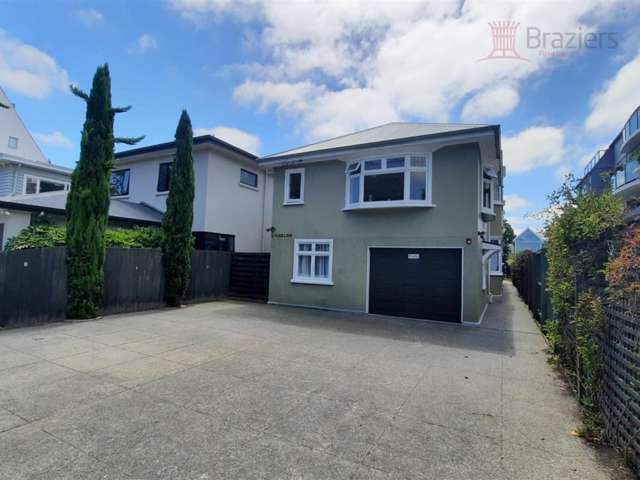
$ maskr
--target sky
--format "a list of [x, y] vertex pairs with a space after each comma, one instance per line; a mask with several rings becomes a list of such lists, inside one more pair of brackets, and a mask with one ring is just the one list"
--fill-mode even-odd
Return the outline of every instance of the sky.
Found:
[[[567, 173], [579, 175], [595, 151], [610, 144], [640, 100], [640, 0], [521, 1], [328, 1], [192, 0], [82, 1], [0, 0], [0, 84], [51, 162], [73, 168], [77, 159], [85, 108], [82, 101], [69, 93], [69, 83], [88, 90], [96, 67], [108, 61], [112, 77], [113, 105], [134, 107], [116, 118], [116, 136], [146, 136], [140, 146], [172, 140], [181, 110], [188, 109], [196, 134], [210, 133], [257, 154], [264, 155], [392, 121], [501, 124], [505, 178], [506, 217], [518, 232], [528, 225], [539, 230], [544, 222], [534, 214], [547, 206], [546, 196], [559, 186]], [[505, 28], [515, 43], [494, 45], [494, 34]]]

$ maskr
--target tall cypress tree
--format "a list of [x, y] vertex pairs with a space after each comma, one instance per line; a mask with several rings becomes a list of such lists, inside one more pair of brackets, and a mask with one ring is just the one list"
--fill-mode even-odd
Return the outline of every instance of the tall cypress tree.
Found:
[[179, 306], [188, 288], [191, 274], [191, 260], [193, 245], [192, 227], [193, 217], [193, 205], [195, 189], [192, 151], [193, 137], [191, 122], [187, 112], [183, 109], [175, 135], [176, 153], [171, 172], [169, 192], [166, 205], [166, 212], [163, 219], [162, 225], [164, 233], [163, 252], [163, 262], [165, 274], [165, 301], [170, 306]]
[[101, 302], [104, 282], [105, 230], [107, 225], [110, 196], [110, 178], [113, 159], [114, 142], [134, 144], [143, 138], [114, 138], [113, 127], [115, 114], [128, 111], [130, 107], [120, 108], [113, 108], [111, 102], [111, 83], [108, 65], [106, 64], [97, 68], [89, 96], [77, 87], [71, 86], [72, 93], [85, 100], [87, 106], [86, 117], [82, 133], [80, 157], [71, 179], [71, 185], [66, 206], [67, 304], [67, 316], [71, 318], [87, 318], [94, 317]]

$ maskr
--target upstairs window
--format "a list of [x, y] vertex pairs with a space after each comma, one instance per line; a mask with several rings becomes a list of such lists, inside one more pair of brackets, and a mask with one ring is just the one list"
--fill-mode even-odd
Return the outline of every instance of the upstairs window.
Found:
[[8, 141], [8, 147], [12, 149], [17, 149], [18, 147], [18, 139], [17, 137], [9, 136]]
[[130, 169], [123, 169], [121, 170], [114, 170], [111, 175], [110, 184], [111, 196], [115, 197], [120, 196], [129, 196], [129, 191]]
[[170, 183], [173, 166], [173, 162], [168, 162], [159, 164], [159, 171], [157, 185], [157, 192], [160, 193], [168, 192], [170, 187]]
[[492, 201], [492, 191], [493, 187], [492, 185], [492, 181], [488, 179], [483, 179], [482, 205], [483, 210], [492, 210], [493, 206]]
[[69, 183], [31, 176], [25, 176], [24, 190], [24, 194], [34, 194], [59, 191], [65, 191], [69, 190]]
[[431, 181], [429, 177], [430, 158], [426, 155], [403, 155], [393, 157], [367, 160], [354, 162], [348, 165], [346, 171], [346, 207], [366, 207], [403, 205], [412, 206], [427, 205], [430, 201], [430, 192], [428, 191]]
[[285, 171], [284, 200], [284, 204], [300, 204], [304, 203], [304, 181], [305, 171], [303, 167], [298, 169], [289, 169]]
[[333, 240], [306, 240], [296, 239], [294, 243], [294, 265], [292, 282], [298, 283], [332, 284], [332, 252]]
[[258, 175], [255, 173], [241, 168], [240, 173], [240, 184], [254, 188], [258, 188]]

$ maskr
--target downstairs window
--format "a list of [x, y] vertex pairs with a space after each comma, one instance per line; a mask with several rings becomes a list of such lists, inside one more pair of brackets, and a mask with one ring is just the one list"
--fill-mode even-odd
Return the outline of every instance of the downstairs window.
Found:
[[332, 252], [333, 240], [306, 240], [296, 239], [294, 242], [294, 250], [293, 275], [292, 282], [297, 283], [302, 283], [325, 284], [332, 285]]

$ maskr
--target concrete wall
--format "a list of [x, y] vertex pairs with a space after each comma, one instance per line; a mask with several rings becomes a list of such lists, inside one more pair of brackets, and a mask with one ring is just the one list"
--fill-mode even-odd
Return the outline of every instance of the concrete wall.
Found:
[[[345, 162], [340, 160], [305, 165], [304, 205], [283, 205], [284, 187], [284, 166], [274, 170], [273, 222], [276, 229], [271, 248], [270, 301], [284, 303], [362, 311], [366, 310], [367, 247], [380, 246], [433, 247], [459, 247], [463, 249], [463, 321], [477, 322], [486, 302], [488, 293], [482, 294], [481, 248], [477, 234], [480, 152], [476, 143], [442, 148], [434, 152], [432, 194], [433, 208], [404, 208], [357, 211], [343, 211], [345, 199]], [[293, 265], [293, 244], [295, 238], [333, 239], [333, 286], [300, 284], [291, 284]], [[465, 244], [467, 238], [471, 239], [472, 245]], [[415, 147], [410, 151], [420, 153]]]

